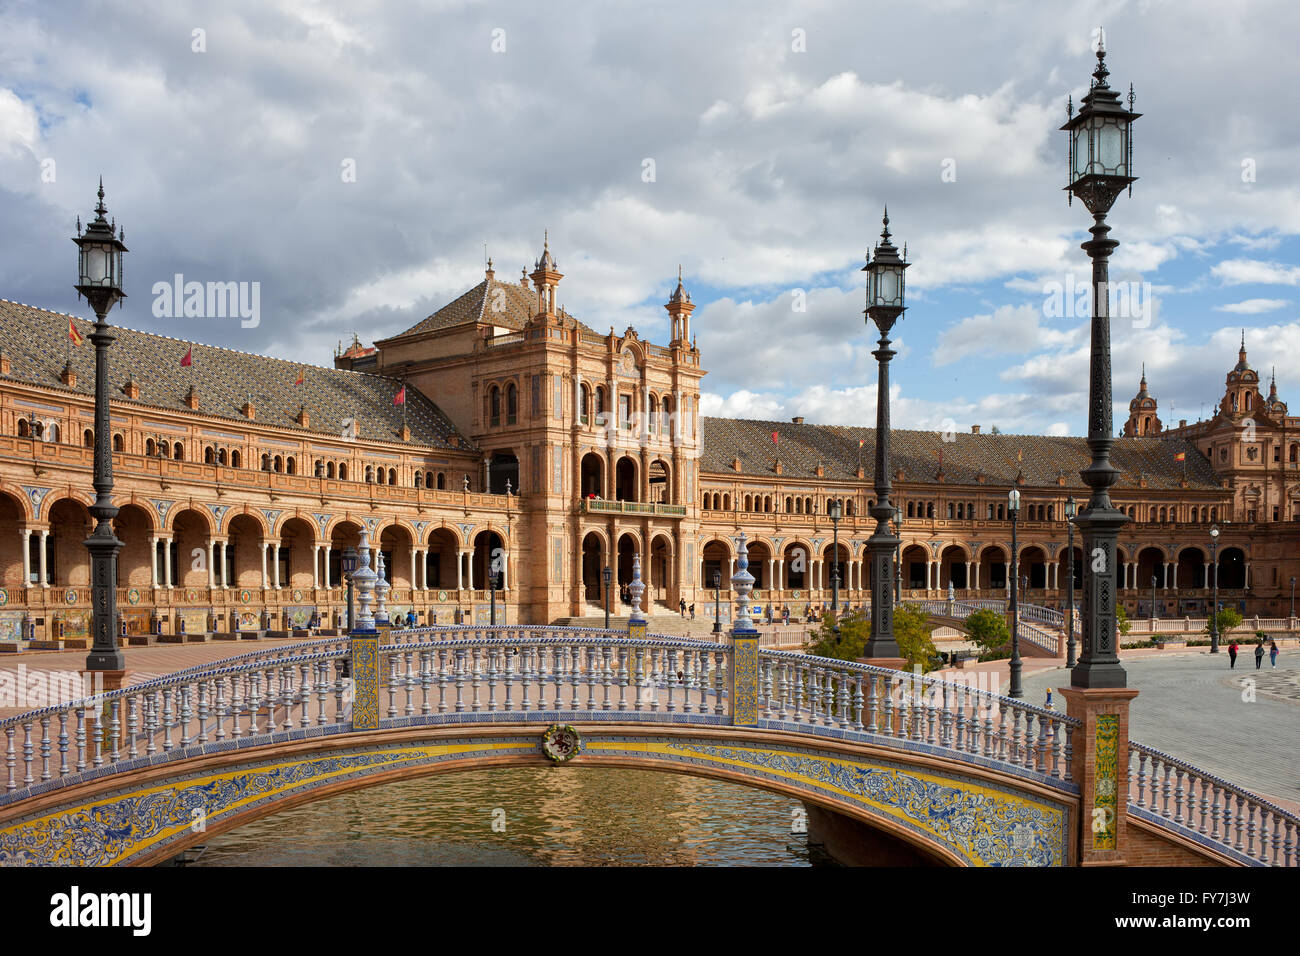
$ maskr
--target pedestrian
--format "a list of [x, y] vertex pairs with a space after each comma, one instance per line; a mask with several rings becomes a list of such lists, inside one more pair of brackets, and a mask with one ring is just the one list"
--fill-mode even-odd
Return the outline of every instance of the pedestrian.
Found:
[[686, 617], [686, 603], [683, 598], [679, 598], [679, 612], [681, 617], [684, 618]]
[[782, 613], [783, 624], [787, 626], [789, 625], [790, 617], [790, 611], [788, 606], [783, 606]]
[[1270, 645], [1269, 654], [1272, 667], [1276, 668], [1276, 663], [1279, 652], [1275, 640], [1270, 639]]
[[1230, 669], [1235, 668], [1235, 664], [1238, 654], [1238, 646], [1235, 641], [1230, 644], [1228, 650], [1230, 662]]
[[1260, 669], [1265, 652], [1262, 640], [1258, 640], [1255, 652], [1256, 668]]
[[689, 606], [689, 615], [691, 620], [694, 620], [696, 616], [695, 608], [695, 604], [691, 603]]

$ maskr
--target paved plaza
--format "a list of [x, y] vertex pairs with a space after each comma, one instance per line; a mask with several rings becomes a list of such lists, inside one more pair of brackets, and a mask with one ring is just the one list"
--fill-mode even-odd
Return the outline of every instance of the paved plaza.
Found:
[[[1205, 651], [1124, 659], [1130, 686], [1140, 691], [1130, 710], [1130, 737], [1283, 804], [1290, 809], [1300, 809], [1300, 768], [1295, 760], [1300, 743], [1300, 654], [1287, 647], [1274, 670], [1266, 658], [1260, 671], [1244, 653], [1231, 671], [1226, 651], [1214, 656]], [[1026, 701], [1041, 703], [1048, 687], [1068, 686], [1069, 672], [1060, 668], [1039, 671], [1024, 677]], [[1243, 700], [1242, 679], [1257, 679], [1253, 701]]]

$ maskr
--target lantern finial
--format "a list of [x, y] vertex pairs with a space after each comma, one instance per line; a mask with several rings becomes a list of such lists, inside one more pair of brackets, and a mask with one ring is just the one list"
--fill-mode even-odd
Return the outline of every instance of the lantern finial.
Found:
[[1091, 87], [1099, 89], [1104, 89], [1108, 88], [1107, 79], [1109, 72], [1105, 64], [1105, 60], [1106, 52], [1104, 44], [1104, 34], [1096, 54], [1098, 60], [1098, 64], [1094, 72]]
[[888, 228], [889, 220], [887, 207], [887, 203], [884, 207], [883, 221], [882, 238], [887, 241], [890, 235]]

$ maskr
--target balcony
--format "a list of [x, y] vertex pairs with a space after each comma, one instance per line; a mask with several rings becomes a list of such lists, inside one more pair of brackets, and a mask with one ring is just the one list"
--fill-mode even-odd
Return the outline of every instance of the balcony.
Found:
[[609, 513], [671, 517], [684, 517], [686, 513], [685, 506], [660, 503], [647, 503], [586, 498], [583, 499], [584, 511], [588, 513]]

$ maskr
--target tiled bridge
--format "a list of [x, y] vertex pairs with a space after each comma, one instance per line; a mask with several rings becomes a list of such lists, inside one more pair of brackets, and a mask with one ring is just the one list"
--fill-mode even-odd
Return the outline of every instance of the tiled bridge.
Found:
[[0, 773], [0, 864], [148, 864], [263, 815], [342, 791], [415, 776], [494, 766], [636, 767], [732, 780], [802, 801], [844, 859], [900, 859], [961, 865], [1074, 865], [1091, 862], [1296, 866], [1300, 820], [1235, 786], [1127, 740], [1127, 701], [1082, 702], [1067, 693], [1075, 717], [963, 685], [866, 665], [761, 649], [740, 632], [717, 644], [574, 628], [500, 627], [393, 630], [382, 638], [326, 639], [264, 650], [0, 722], [5, 767]]

